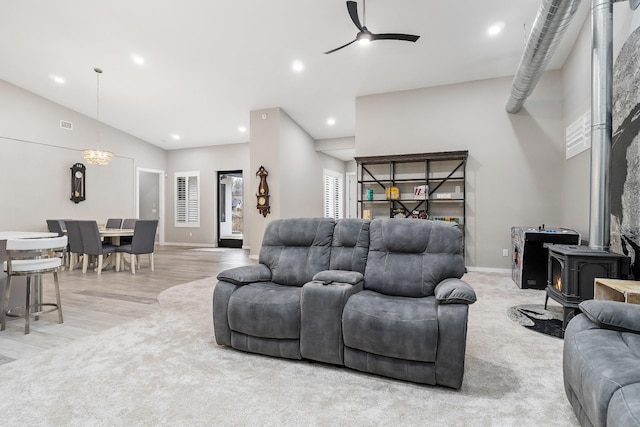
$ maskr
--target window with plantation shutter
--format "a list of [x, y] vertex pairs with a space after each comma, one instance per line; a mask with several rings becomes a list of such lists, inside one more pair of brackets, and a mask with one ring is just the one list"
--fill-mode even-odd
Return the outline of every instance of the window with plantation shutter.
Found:
[[199, 172], [179, 172], [175, 173], [175, 227], [199, 227], [200, 210], [199, 207], [200, 200], [199, 183]]
[[323, 174], [324, 184], [324, 200], [323, 204], [324, 208], [324, 217], [339, 219], [343, 217], [343, 210], [342, 206], [343, 194], [343, 179], [340, 173], [325, 169]]

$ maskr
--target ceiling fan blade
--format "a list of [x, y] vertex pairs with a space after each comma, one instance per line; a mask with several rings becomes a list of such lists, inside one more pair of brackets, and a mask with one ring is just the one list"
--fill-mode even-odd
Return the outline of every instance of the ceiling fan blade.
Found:
[[390, 33], [385, 33], [383, 34], [372, 34], [372, 40], [397, 40], [414, 42], [418, 40], [421, 36], [404, 34]]
[[358, 39], [354, 39], [354, 40], [339, 47], [323, 53], [328, 54], [329, 54], [341, 49], [348, 46], [356, 41]]
[[347, 1], [346, 3], [349, 14], [353, 22], [358, 29], [362, 31], [362, 26], [359, 19], [357, 11], [357, 3], [354, 1]]

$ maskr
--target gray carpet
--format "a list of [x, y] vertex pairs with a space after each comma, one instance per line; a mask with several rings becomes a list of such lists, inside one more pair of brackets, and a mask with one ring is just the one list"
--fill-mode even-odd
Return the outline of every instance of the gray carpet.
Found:
[[545, 299], [542, 291], [517, 289], [509, 277], [484, 273], [469, 273], [465, 277], [477, 291], [479, 299], [470, 309], [465, 381], [461, 390], [424, 386], [378, 377], [324, 364], [285, 360], [243, 353], [215, 345], [212, 334], [211, 297], [215, 279], [206, 279], [174, 287], [160, 294], [161, 310], [152, 315], [35, 356], [0, 366], [0, 425], [32, 425], [78, 426], [129, 425], [138, 426], [177, 425], [181, 426], [308, 425], [507, 426], [578, 426], [564, 393], [562, 383], [562, 340], [528, 330], [509, 320], [506, 314], [509, 307], [524, 304], [538, 304]]

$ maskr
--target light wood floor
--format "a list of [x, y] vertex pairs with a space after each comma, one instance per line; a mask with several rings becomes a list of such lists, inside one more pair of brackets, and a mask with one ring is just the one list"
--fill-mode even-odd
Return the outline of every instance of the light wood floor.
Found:
[[[159, 309], [157, 295], [164, 290], [176, 285], [216, 275], [224, 269], [256, 263], [248, 259], [248, 250], [213, 248], [205, 250], [171, 246], [156, 246], [154, 258], [156, 271], [150, 272], [147, 255], [141, 257], [141, 267], [133, 276], [129, 270], [117, 272], [112, 268], [98, 275], [91, 270], [84, 274], [79, 270], [59, 272], [64, 324], [57, 324], [57, 312], [45, 314], [37, 321], [31, 318], [31, 334], [24, 335], [24, 318], [9, 318], [6, 331], [0, 332], [0, 365], [14, 360], [31, 356], [50, 348], [56, 347], [152, 313]], [[44, 278], [44, 301], [55, 301], [52, 274]]]

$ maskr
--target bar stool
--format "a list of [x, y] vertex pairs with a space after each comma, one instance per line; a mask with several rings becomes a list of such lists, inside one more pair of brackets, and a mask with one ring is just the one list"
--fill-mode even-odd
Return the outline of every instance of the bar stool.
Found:
[[[62, 265], [62, 261], [67, 243], [67, 236], [51, 238], [29, 239], [8, 239], [6, 245], [7, 261], [4, 262], [4, 270], [7, 274], [7, 278], [4, 296], [4, 301], [1, 313], [1, 321], [0, 331], [4, 331], [6, 327], [6, 317], [25, 317], [25, 335], [30, 333], [30, 316], [35, 314], [35, 321], [42, 314], [58, 310], [58, 317], [59, 323], [63, 323], [58, 277], [57, 273]], [[12, 281], [14, 276], [26, 276], [26, 293], [25, 306], [9, 308], [9, 300]], [[42, 303], [42, 274], [53, 273], [56, 297], [56, 303]], [[31, 301], [31, 276], [34, 278], [35, 303]], [[24, 315], [19, 315], [11, 312], [17, 309], [24, 309]], [[54, 307], [44, 312], [43, 307]]]

